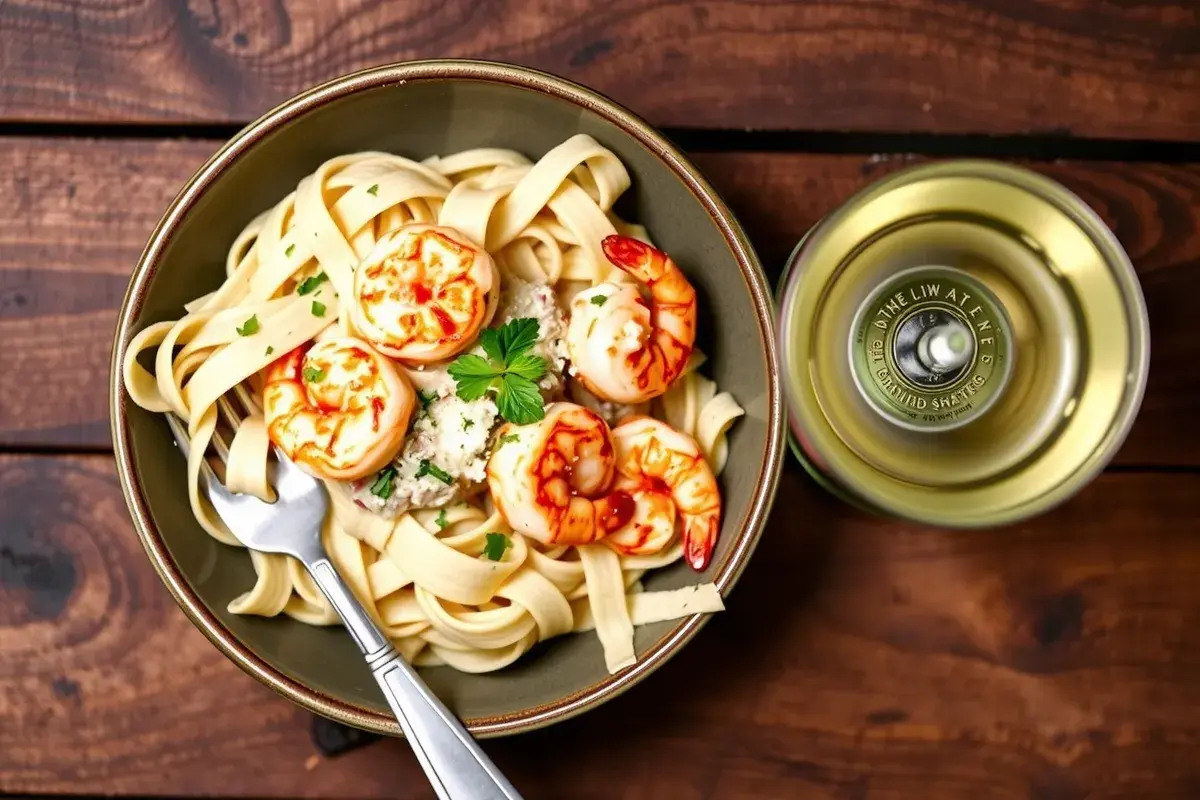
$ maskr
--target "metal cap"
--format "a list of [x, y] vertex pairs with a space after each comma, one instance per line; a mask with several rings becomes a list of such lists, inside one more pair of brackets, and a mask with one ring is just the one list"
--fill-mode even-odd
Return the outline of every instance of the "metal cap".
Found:
[[991, 408], [1004, 390], [1012, 373], [1013, 351], [1012, 327], [1001, 303], [983, 283], [961, 270], [940, 266], [908, 268], [881, 283], [858, 308], [848, 341], [855, 384], [873, 409], [891, 423], [910, 430], [930, 432], [947, 431], [970, 423]]

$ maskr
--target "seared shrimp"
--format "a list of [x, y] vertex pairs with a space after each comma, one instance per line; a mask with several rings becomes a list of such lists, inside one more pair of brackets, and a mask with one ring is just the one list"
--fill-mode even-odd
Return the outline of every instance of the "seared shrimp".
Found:
[[575, 378], [601, 399], [624, 404], [639, 404], [662, 394], [683, 371], [694, 345], [697, 315], [695, 290], [667, 254], [632, 238], [614, 235], [604, 238], [602, 248], [611, 262], [648, 287], [650, 303], [645, 302], [636, 286], [626, 283], [604, 282], [573, 297], [566, 342]]
[[637, 508], [630, 522], [607, 538], [606, 543], [618, 552], [630, 554], [653, 553], [665, 546], [674, 535], [677, 515], [682, 534], [684, 558], [695, 571], [703, 571], [710, 561], [719, 531], [721, 500], [716, 480], [699, 447], [692, 438], [661, 421], [646, 417], [626, 419], [612, 430], [615, 448], [616, 490], [628, 492], [633, 498]]
[[360, 479], [377, 471], [395, 458], [403, 444], [416, 397], [410, 383], [394, 364], [356, 337], [336, 337], [296, 348], [267, 366], [263, 394], [264, 414], [270, 440], [299, 465], [316, 476], [342, 481]]
[[490, 492], [499, 510], [513, 529], [548, 545], [577, 545], [591, 543], [628, 523], [634, 512], [633, 499], [625, 492], [606, 493], [613, 477], [614, 454], [609, 427], [598, 415], [582, 406], [561, 402], [548, 405], [543, 420], [527, 426], [504, 425], [498, 432], [497, 445], [488, 461], [487, 476]]
[[405, 225], [385, 235], [356, 269], [354, 279], [353, 321], [356, 327], [381, 352], [396, 359], [417, 364], [447, 359], [466, 348], [495, 312], [500, 280], [498, 271], [490, 255], [452, 228], [421, 224]]

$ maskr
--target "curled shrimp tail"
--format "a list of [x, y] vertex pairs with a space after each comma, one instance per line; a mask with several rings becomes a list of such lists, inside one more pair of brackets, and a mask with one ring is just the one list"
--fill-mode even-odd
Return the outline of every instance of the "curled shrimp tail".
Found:
[[667, 273], [669, 258], [664, 252], [634, 238], [618, 235], [611, 235], [604, 238], [601, 243], [603, 251], [610, 262], [643, 283], [654, 284]]
[[717, 515], [699, 515], [684, 519], [682, 540], [684, 558], [694, 571], [700, 572], [707, 568], [711, 560], [715, 547], [718, 531], [719, 519]]
[[654, 381], [665, 389], [683, 373], [695, 342], [697, 319], [697, 299], [695, 290], [684, 274], [666, 253], [643, 242], [626, 236], [612, 235], [602, 240], [602, 248], [607, 258], [617, 267], [647, 286], [650, 295], [651, 327], [650, 341], [644, 361], [645, 369], [653, 371]]

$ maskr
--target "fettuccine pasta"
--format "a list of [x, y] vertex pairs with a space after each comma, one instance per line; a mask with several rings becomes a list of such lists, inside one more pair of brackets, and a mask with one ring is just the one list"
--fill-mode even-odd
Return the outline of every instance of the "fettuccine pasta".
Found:
[[[634, 663], [633, 627], [724, 608], [713, 584], [647, 593], [640, 582], [645, 573], [685, 559], [698, 570], [707, 565], [719, 529], [720, 499], [715, 480], [727, 461], [727, 432], [744, 410], [698, 371], [704, 357], [694, 350], [695, 296], [681, 270], [651, 245], [647, 230], [617, 218], [612, 207], [631, 181], [620, 159], [589, 136], [576, 135], [534, 162], [515, 151], [485, 148], [415, 161], [385, 152], [362, 152], [332, 158], [299, 182], [294, 192], [251, 221], [230, 247], [221, 286], [186, 305], [181, 319], [150, 325], [133, 338], [123, 365], [125, 387], [139, 407], [179, 415], [189, 432], [188, 495], [200, 527], [227, 546], [242, 546], [203, 497], [199, 469], [218, 439], [229, 443], [223, 477], [229, 489], [271, 500], [268, 469], [273, 444], [326, 484], [332, 502], [322, 532], [325, 548], [361, 602], [409, 662], [479, 673], [502, 669], [545, 638], [595, 631], [613, 673]], [[341, 621], [304, 568], [286, 556], [249, 552], [258, 580], [228, 605], [231, 612], [328, 625]]]

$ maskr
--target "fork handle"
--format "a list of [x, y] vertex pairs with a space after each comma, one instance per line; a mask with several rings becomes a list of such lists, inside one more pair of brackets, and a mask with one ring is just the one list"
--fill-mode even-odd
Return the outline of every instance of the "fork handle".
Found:
[[454, 715], [432, 693], [412, 668], [398, 653], [352, 593], [326, 556], [306, 564], [317, 584], [343, 619], [346, 627], [361, 649], [395, 716], [440, 800], [521, 800], [521, 796], [504, 777]]

